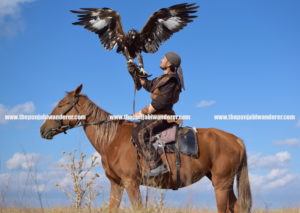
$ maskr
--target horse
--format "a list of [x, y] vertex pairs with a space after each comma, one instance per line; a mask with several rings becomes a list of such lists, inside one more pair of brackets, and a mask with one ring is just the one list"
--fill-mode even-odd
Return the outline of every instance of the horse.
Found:
[[[140, 185], [146, 185], [152, 187], [158, 187], [162, 189], [175, 189], [177, 182], [175, 159], [175, 153], [164, 153], [164, 158], [162, 155], [163, 164], [169, 162], [170, 172], [156, 177], [144, 178], [144, 172], [147, 165], [141, 156], [140, 158], [135, 145], [131, 142], [132, 132], [135, 127], [135, 122], [127, 120], [110, 120], [111, 114], [99, 107], [85, 95], [81, 94], [82, 84], [74, 90], [66, 93], [65, 97], [61, 99], [52, 111], [51, 115], [85, 115], [85, 119], [63, 120], [53, 120], [49, 119], [44, 121], [40, 128], [41, 137], [47, 139], [52, 139], [55, 135], [65, 132], [69, 129], [81, 126], [92, 145], [101, 156], [101, 161], [105, 174], [110, 182], [110, 192], [109, 209], [114, 212], [119, 208], [123, 191], [127, 191], [132, 206], [135, 208], [143, 207], [140, 190]], [[179, 188], [185, 187], [198, 181], [205, 176], [211, 181], [214, 188], [218, 213], [249, 213], [251, 210], [252, 200], [248, 172], [246, 148], [242, 139], [230, 133], [214, 128], [196, 128], [196, 132], [200, 154], [197, 158], [182, 154], [180, 154], [181, 166], [179, 171], [180, 177]], [[234, 183], [235, 177], [237, 182], [238, 200], [234, 192]]]

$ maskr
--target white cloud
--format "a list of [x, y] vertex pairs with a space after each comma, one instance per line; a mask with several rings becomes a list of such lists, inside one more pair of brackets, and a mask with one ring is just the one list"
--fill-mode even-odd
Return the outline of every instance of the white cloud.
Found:
[[291, 174], [289, 174], [287, 170], [283, 169], [283, 170], [278, 169], [274, 169], [265, 175], [259, 175], [251, 173], [250, 174], [250, 180], [251, 186], [253, 190], [255, 193], [264, 192], [272, 190], [276, 190], [280, 187], [283, 187], [291, 183], [291, 181], [295, 180], [296, 177], [297, 179], [297, 175]]
[[276, 141], [275, 144], [283, 146], [299, 146], [300, 144], [300, 139], [294, 138], [289, 138], [291, 139], [279, 140], [281, 141]]
[[259, 175], [250, 173], [249, 175], [251, 187], [253, 191], [259, 191], [264, 190], [261, 188], [265, 185], [266, 179], [263, 175]]
[[212, 105], [216, 103], [216, 101], [214, 100], [203, 100], [199, 102], [199, 103], [195, 106], [200, 108], [201, 107], [207, 107]]
[[261, 153], [249, 155], [249, 165], [251, 169], [269, 169], [281, 167], [285, 166], [291, 158], [291, 154], [289, 152], [285, 151], [283, 152], [279, 152], [274, 155], [264, 156], [263, 157]]
[[286, 185], [295, 178], [295, 175], [290, 174], [286, 174], [286, 175], [268, 183], [265, 185], [266, 189], [269, 189], [281, 187]]
[[27, 3], [33, 2], [35, 0], [1, 0], [0, 3], [0, 34], [8, 37], [12, 36], [16, 33], [24, 28], [24, 23], [22, 22], [21, 15], [21, 8], [22, 4]]
[[0, 182], [2, 185], [9, 184], [9, 182], [11, 179], [12, 174], [5, 173], [1, 173], [0, 176]]
[[6, 165], [7, 169], [12, 170], [17, 170], [21, 169], [22, 170], [26, 170], [34, 168], [37, 164], [40, 158], [40, 155], [36, 153], [25, 154], [19, 153], [18, 152], [14, 154], [12, 158], [9, 159], [6, 163]]
[[270, 180], [274, 179], [278, 177], [286, 174], [287, 172], [287, 170], [285, 169], [272, 169], [268, 174], [267, 176], [266, 174], [266, 178]]
[[24, 104], [20, 104], [15, 106], [11, 108], [9, 108], [5, 106], [2, 104], [0, 104], [0, 124], [4, 124], [8, 122], [8, 120], [5, 120], [5, 115], [10, 115], [27, 114], [31, 114], [35, 112], [35, 106], [33, 102], [25, 102]]
[[[17, 193], [23, 190], [35, 192], [47, 192], [60, 191], [54, 186], [59, 183], [63, 188], [72, 186], [72, 177], [59, 165], [70, 163], [65, 156], [55, 161], [51, 160], [49, 164], [49, 157], [42, 156], [38, 153], [31, 153], [25, 154], [17, 152], [11, 158], [6, 161], [6, 167], [9, 171], [6, 173], [0, 173], [0, 182], [4, 186], [0, 186], [0, 192], [2, 187], [9, 185], [11, 190]], [[100, 173], [100, 178], [99, 183], [107, 185], [107, 179], [103, 177], [106, 175]], [[86, 164], [90, 163], [91, 161], [89, 157], [87, 157]], [[89, 178], [94, 173], [91, 172], [87, 174]], [[94, 171], [99, 171], [100, 164]], [[100, 157], [96, 159], [98, 162], [101, 158]], [[96, 153], [92, 153], [97, 156], [100, 155]], [[78, 160], [78, 156], [76, 159]]]
[[[266, 156], [262, 154], [255, 154], [249, 155], [249, 162], [254, 160], [256, 168], [261, 168], [264, 172], [259, 171], [259, 175], [254, 173], [258, 171], [250, 171], [250, 182], [253, 194], [254, 202], [257, 203], [264, 199], [273, 201], [274, 196], [286, 192], [286, 197], [290, 196], [293, 198], [283, 202], [287, 203], [291, 200], [296, 200], [294, 195], [295, 191], [300, 190], [300, 175], [290, 172], [287, 168], [287, 163], [291, 157], [288, 152], [279, 152], [273, 155]], [[34, 173], [34, 170], [29, 170], [9, 171], [9, 173], [3, 174], [0, 173], [0, 191], [7, 186], [17, 194], [24, 191], [33, 193], [28, 193], [28, 199], [32, 199], [37, 195], [33, 194], [37, 191], [45, 194], [55, 194], [54, 198], [59, 196], [66, 201], [68, 199], [55, 186], [55, 184], [60, 184], [63, 188], [68, 189], [72, 186], [72, 178], [68, 176], [66, 171], [59, 167], [59, 164], [68, 162], [63, 156], [62, 158], [55, 160], [51, 160], [51, 163], [43, 164], [43, 171], [37, 169], [37, 173]], [[213, 188], [210, 180], [203, 178], [202, 180], [188, 187], [183, 188], [176, 192], [169, 190], [166, 200], [168, 204], [173, 204], [177, 202], [183, 202], [184, 199], [178, 200], [177, 197], [185, 198], [187, 203], [189, 200], [189, 196], [196, 195], [196, 194], [205, 197], [206, 201], [204, 200], [201, 205], [208, 205], [214, 207], [215, 203], [207, 202], [213, 200], [214, 200]], [[28, 168], [28, 164], [24, 166], [20, 163], [22, 158], [24, 159], [24, 154], [16, 153], [7, 162], [11, 161], [16, 163], [11, 163], [13, 168]], [[109, 183], [104, 174], [100, 174], [99, 185], [103, 186], [106, 194], [102, 194], [102, 197], [107, 200], [109, 197]], [[25, 156], [39, 156], [38, 160], [33, 162], [39, 162], [39, 166], [41, 166], [40, 162], [44, 160], [45, 157], [36, 153], [30, 153]], [[270, 167], [272, 161], [274, 164], [274, 159], [283, 162]], [[191, 205], [198, 205], [199, 201], [195, 199]], [[145, 188], [142, 186], [142, 194], [145, 195]], [[260, 162], [264, 160], [268, 161], [267, 165]], [[87, 155], [87, 165], [90, 161]], [[177, 195], [175, 201], [173, 195]], [[99, 167], [97, 169], [93, 171], [99, 171]], [[126, 200], [125, 196], [122, 201]], [[92, 154], [98, 155], [96, 152]]]
[[250, 169], [249, 170], [250, 182], [254, 198], [255, 197], [263, 196], [257, 199], [256, 203], [260, 203], [264, 199], [268, 199], [274, 195], [280, 194], [284, 191], [288, 191], [291, 190], [289, 194], [293, 194], [293, 189], [299, 188], [299, 185], [295, 185], [300, 179], [300, 175], [292, 173], [287, 169], [288, 163], [291, 158], [291, 154], [286, 151], [282, 151], [284, 152], [279, 152], [273, 155], [263, 156], [261, 153], [257, 154], [250, 154], [248, 159]]

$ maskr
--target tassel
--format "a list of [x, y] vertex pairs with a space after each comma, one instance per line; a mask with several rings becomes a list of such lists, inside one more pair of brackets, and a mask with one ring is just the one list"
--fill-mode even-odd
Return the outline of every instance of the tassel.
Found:
[[182, 89], [186, 90], [185, 89], [184, 82], [183, 74], [181, 66], [179, 66], [176, 71], [177, 71], [177, 74], [180, 80], [181, 88]]

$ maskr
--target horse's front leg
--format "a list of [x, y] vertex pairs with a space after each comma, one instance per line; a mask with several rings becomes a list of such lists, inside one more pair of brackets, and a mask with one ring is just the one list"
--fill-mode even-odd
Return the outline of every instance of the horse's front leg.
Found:
[[115, 182], [111, 180], [110, 198], [109, 205], [110, 212], [115, 212], [117, 208], [119, 208], [122, 197], [122, 196], [124, 189], [124, 188]]
[[139, 185], [137, 181], [133, 179], [126, 179], [128, 180], [124, 181], [124, 186], [126, 190], [130, 200], [133, 207], [134, 208], [141, 208], [143, 206], [142, 203], [141, 195]]

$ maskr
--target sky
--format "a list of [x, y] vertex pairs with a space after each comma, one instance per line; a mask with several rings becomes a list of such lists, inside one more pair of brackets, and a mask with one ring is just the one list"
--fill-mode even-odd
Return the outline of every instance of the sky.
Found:
[[[300, 63], [300, 2], [296, 0], [254, 0], [250, 1], [228, 0], [195, 1], [200, 7], [197, 13], [198, 18], [183, 30], [175, 34], [154, 54], [144, 54], [145, 71], [159, 77], [163, 73], [159, 68], [160, 61], [166, 52], [173, 51], [181, 54], [186, 90], [181, 93], [180, 101], [173, 107], [178, 115], [191, 115], [191, 120], [184, 121], [184, 125], [202, 128], [214, 127], [232, 133], [243, 139], [247, 147], [250, 178], [254, 202], [254, 207], [269, 208], [300, 206], [300, 101], [299, 97]], [[141, 29], [151, 14], [158, 9], [182, 2], [177, 0], [153, 1], [90, 0], [86, 1], [72, 0], [55, 1], [47, 0], [0, 0], [0, 68], [1, 78], [0, 91], [0, 192], [6, 198], [0, 201], [8, 205], [39, 205], [36, 190], [42, 195], [42, 201], [45, 206], [62, 205], [68, 204], [68, 199], [54, 185], [60, 183], [67, 187], [70, 181], [63, 170], [58, 166], [65, 158], [62, 151], [70, 152], [75, 148], [89, 155], [95, 152], [81, 129], [70, 130], [67, 135], [58, 135], [51, 141], [40, 138], [39, 127], [43, 121], [4, 121], [4, 114], [49, 114], [59, 100], [63, 98], [66, 91], [73, 91], [79, 84], [83, 84], [82, 92], [104, 109], [113, 114], [132, 114], [133, 83], [126, 70], [126, 62], [124, 57], [114, 51], [107, 51], [100, 45], [97, 35], [72, 24], [76, 20], [76, 16], [68, 11], [86, 7], [109, 7], [121, 13], [124, 30]], [[210, 182], [206, 179], [178, 191], [166, 191], [166, 201], [169, 206], [193, 206], [214, 208], [215, 204], [213, 189]], [[213, 115], [229, 115], [251, 114], [268, 115], [295, 115], [295, 120], [215, 120]], [[150, 102], [149, 93], [138, 90], [136, 98], [136, 109], [140, 109]], [[99, 185], [107, 186], [108, 183], [101, 166], [96, 170], [101, 176]], [[108, 201], [108, 188], [104, 187], [98, 206]], [[128, 198], [124, 197], [123, 205], [129, 204]], [[36, 182], [31, 178], [30, 174], [36, 174]]]

